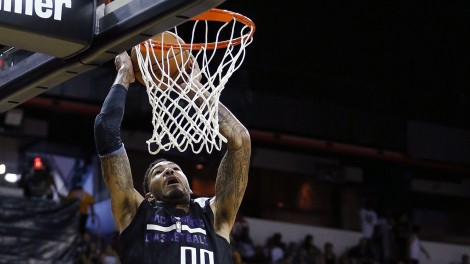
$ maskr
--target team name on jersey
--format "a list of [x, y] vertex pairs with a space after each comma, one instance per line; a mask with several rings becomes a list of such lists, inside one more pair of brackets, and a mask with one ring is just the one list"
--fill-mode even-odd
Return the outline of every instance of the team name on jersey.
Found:
[[72, 8], [72, 0], [0, 0], [0, 11], [7, 12], [13, 12], [17, 14], [31, 16], [35, 15], [39, 17], [44, 19], [48, 19], [52, 17], [55, 20], [61, 21], [64, 8]]

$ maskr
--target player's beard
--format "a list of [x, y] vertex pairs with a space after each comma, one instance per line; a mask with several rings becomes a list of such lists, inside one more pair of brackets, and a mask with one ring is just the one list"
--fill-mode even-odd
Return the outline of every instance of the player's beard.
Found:
[[173, 189], [168, 195], [168, 199], [171, 200], [178, 200], [182, 198], [183, 196], [184, 198], [184, 194], [183, 190], [179, 189]]
[[183, 204], [188, 203], [189, 199], [189, 194], [188, 194], [183, 190], [176, 188], [172, 190], [168, 193], [168, 194], [163, 200], [165, 203], [170, 204]]

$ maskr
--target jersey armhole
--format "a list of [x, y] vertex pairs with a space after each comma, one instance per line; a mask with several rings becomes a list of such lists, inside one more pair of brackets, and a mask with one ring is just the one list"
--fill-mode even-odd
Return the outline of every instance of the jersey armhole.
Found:
[[149, 201], [145, 199], [144, 199], [139, 206], [136, 213], [133, 218], [129, 224], [119, 235], [120, 237], [124, 237], [128, 232], [131, 232], [128, 230], [132, 230], [136, 225], [139, 225], [135, 223], [139, 220], [136, 219], [141, 219], [140, 215], [145, 213], [147, 209], [147, 208], [151, 207], [151, 205]]

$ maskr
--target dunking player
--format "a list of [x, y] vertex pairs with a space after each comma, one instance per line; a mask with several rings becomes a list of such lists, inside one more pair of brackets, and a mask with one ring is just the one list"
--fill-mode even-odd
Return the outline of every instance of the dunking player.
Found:
[[150, 165], [144, 179], [144, 188], [145, 198], [134, 188], [129, 161], [123, 144], [120, 138], [120, 127], [123, 116], [126, 96], [129, 86], [134, 80], [134, 76], [131, 59], [125, 51], [115, 58], [117, 75], [111, 88], [95, 121], [95, 138], [97, 150], [100, 156], [103, 176], [111, 195], [111, 203], [114, 219], [120, 233], [119, 242], [119, 252], [122, 263], [141, 263], [178, 264], [185, 263], [203, 264], [221, 264], [232, 263], [232, 254], [229, 237], [233, 225], [247, 185], [249, 164], [251, 152], [251, 141], [246, 128], [220, 103], [218, 112], [220, 131], [223, 136], [227, 138], [227, 150], [218, 168], [215, 197], [190, 199], [192, 192], [187, 178], [179, 166], [173, 162], [160, 159]]

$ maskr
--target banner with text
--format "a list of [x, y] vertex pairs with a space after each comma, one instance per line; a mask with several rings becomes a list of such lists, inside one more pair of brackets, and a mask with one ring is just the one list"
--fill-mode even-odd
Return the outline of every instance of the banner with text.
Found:
[[89, 47], [93, 40], [95, 30], [96, 6], [96, 0], [2, 0], [0, 3], [0, 44], [21, 49], [42, 53], [61, 58], [69, 57], [83, 51]]

